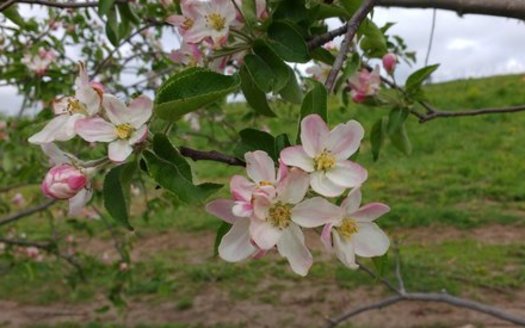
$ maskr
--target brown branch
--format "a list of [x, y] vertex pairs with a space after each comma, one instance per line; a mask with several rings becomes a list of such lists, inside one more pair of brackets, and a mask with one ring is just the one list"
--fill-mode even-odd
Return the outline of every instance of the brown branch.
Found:
[[341, 315], [335, 318], [329, 319], [329, 323], [325, 326], [328, 328], [332, 328], [349, 319], [361, 313], [386, 307], [402, 301], [410, 301], [433, 302], [448, 304], [457, 307], [469, 309], [474, 311], [492, 316], [499, 319], [519, 325], [525, 325], [525, 318], [513, 315], [494, 307], [485, 304], [457, 297], [444, 293], [404, 293], [398, 295], [392, 296], [373, 304], [362, 306]]
[[54, 247], [52, 243], [46, 242], [30, 241], [22, 239], [11, 239], [1, 238], [0, 236], [0, 243], [5, 243], [3, 244], [10, 245], [24, 247], [34, 247], [48, 251], [50, 251]]
[[1, 219], [0, 220], [0, 226], [11, 223], [25, 217], [38, 212], [45, 210], [56, 202], [56, 200], [47, 200], [47, 201], [41, 204], [21, 211], [14, 213], [8, 215]]
[[337, 37], [338, 36], [345, 34], [348, 28], [348, 24], [344, 24], [344, 25], [338, 28], [316, 36], [310, 40], [309, 40], [307, 44], [309, 49], [312, 50], [325, 44], [331, 41]]
[[346, 58], [347, 53], [354, 37], [359, 27], [362, 22], [373, 8], [376, 0], [364, 0], [362, 4], [354, 14], [348, 22], [346, 26], [346, 33], [340, 49], [325, 83], [325, 87], [330, 94], [334, 86], [336, 78], [338, 73], [341, 69]]
[[221, 153], [217, 151], [203, 151], [197, 150], [182, 146], [178, 148], [180, 152], [183, 156], [190, 158], [194, 161], [204, 160], [220, 162], [225, 163], [229, 165], [236, 166], [245, 166], [246, 164], [245, 162], [233, 156], [228, 155]]
[[[425, 115], [419, 118], [420, 123], [424, 123], [431, 120], [438, 118], [452, 117], [471, 116], [476, 116], [480, 115], [493, 114], [512, 113], [525, 111], [525, 105], [516, 105], [518, 106], [513, 106], [497, 108], [488, 108], [472, 110], [448, 111], [443, 111], [435, 109], [431, 107], [431, 111]], [[426, 106], [430, 106], [427, 103]]]
[[1, 5], [0, 3], [0, 12], [5, 11], [3, 10], [7, 9], [17, 1], [15, 0], [8, 0], [4, 1]]

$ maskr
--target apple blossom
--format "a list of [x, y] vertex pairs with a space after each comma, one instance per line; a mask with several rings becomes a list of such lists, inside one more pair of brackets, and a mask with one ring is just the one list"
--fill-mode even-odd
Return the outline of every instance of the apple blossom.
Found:
[[172, 15], [167, 18], [166, 22], [177, 27], [180, 34], [183, 37], [192, 30], [196, 20], [199, 18], [200, 13], [196, 10], [197, 6], [201, 6], [200, 1], [196, 0], [181, 0], [180, 4], [182, 15]]
[[109, 122], [100, 117], [86, 118], [81, 119], [76, 122], [75, 129], [80, 137], [89, 142], [109, 142], [108, 153], [109, 159], [115, 162], [123, 162], [133, 151], [133, 145], [137, 144], [145, 140], [147, 136], [148, 130], [146, 123], [152, 115], [153, 102], [146, 96], [142, 95], [132, 100], [127, 106], [115, 96], [108, 94], [104, 94], [103, 99], [103, 106]]
[[331, 69], [331, 67], [323, 63], [319, 63], [308, 67], [307, 69], [306, 67], [306, 73], [312, 76], [313, 79], [324, 82], [327, 78]]
[[310, 174], [310, 185], [314, 191], [324, 196], [331, 197], [340, 196], [347, 188], [351, 188], [361, 185], [367, 178], [367, 172], [364, 168], [347, 159], [357, 151], [364, 134], [364, 128], [356, 121], [352, 120], [344, 124], [340, 124], [330, 131], [321, 117], [315, 113], [307, 116], [302, 120], [300, 137], [302, 145], [291, 146], [281, 151], [281, 159], [286, 165], [300, 168]]
[[379, 70], [379, 66], [375, 66], [377, 67], [370, 73], [367, 69], [363, 69], [356, 73], [349, 79], [348, 83], [351, 90], [351, 95], [354, 102], [359, 103], [363, 102], [369, 97], [376, 95], [380, 89], [381, 79]]
[[355, 188], [349, 194], [339, 207], [326, 201], [322, 206], [323, 210], [334, 219], [322, 229], [321, 239], [324, 245], [329, 249], [334, 249], [336, 255], [343, 264], [350, 268], [357, 268], [358, 266], [355, 261], [355, 256], [370, 257], [374, 257], [384, 255], [388, 250], [390, 243], [388, 237], [373, 221], [391, 210], [387, 205], [380, 203], [371, 203], [360, 207], [361, 201], [361, 192], [359, 188]]
[[384, 55], [382, 59], [382, 63], [385, 70], [390, 74], [392, 74], [394, 71], [396, 67], [397, 62], [397, 58], [395, 54], [393, 53], [388, 53]]
[[43, 152], [48, 156], [53, 167], [49, 170], [44, 179], [41, 186], [42, 191], [47, 197], [60, 200], [69, 200], [69, 210], [68, 215], [73, 216], [79, 215], [92, 196], [92, 188], [88, 177], [95, 172], [95, 168], [84, 168], [79, 165], [79, 161], [73, 155], [63, 152], [55, 144], [41, 144]]
[[53, 102], [53, 109], [56, 116], [39, 132], [29, 138], [29, 142], [35, 144], [41, 144], [50, 143], [56, 141], [66, 141], [71, 139], [76, 135], [75, 128], [75, 123], [80, 119], [94, 115], [99, 111], [101, 104], [103, 91], [101, 85], [97, 83], [90, 83], [84, 66], [81, 62], [79, 65], [79, 75], [75, 81], [76, 89], [74, 97], [63, 97]]
[[278, 183], [275, 194], [271, 195], [256, 194], [253, 203], [254, 208], [249, 227], [251, 237], [257, 246], [264, 250], [269, 250], [276, 246], [279, 253], [287, 259], [293, 271], [302, 276], [306, 275], [313, 262], [312, 256], [305, 244], [304, 236], [301, 227], [311, 228], [323, 225], [331, 221], [330, 217], [317, 210], [320, 198], [310, 199], [301, 203], [308, 189], [309, 183], [308, 174], [298, 169], [292, 169], [284, 179]]
[[52, 50], [47, 50], [43, 48], [40, 48], [37, 54], [26, 53], [22, 59], [22, 63], [26, 65], [28, 69], [34, 72], [39, 76], [44, 75], [48, 68], [55, 59], [57, 54]]
[[179, 49], [175, 50], [170, 53], [169, 58], [174, 62], [178, 64], [183, 64], [189, 66], [202, 66], [204, 59], [204, 55], [198, 45], [194, 44], [187, 43], [183, 43]]
[[184, 41], [191, 43], [198, 43], [205, 39], [209, 38], [214, 48], [216, 48], [224, 44], [227, 40], [229, 34], [230, 26], [235, 22], [236, 16], [236, 11], [234, 5], [228, 0], [213, 0], [215, 1], [201, 2], [194, 8], [199, 14], [190, 30], [184, 34]]
[[11, 199], [11, 203], [14, 205], [18, 206], [22, 206], [24, 205], [26, 201], [24, 195], [20, 193], [16, 193]]

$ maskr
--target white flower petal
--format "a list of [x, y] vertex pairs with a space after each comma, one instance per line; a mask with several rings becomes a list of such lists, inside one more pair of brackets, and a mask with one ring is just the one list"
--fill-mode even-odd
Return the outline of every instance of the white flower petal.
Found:
[[152, 114], [153, 104], [152, 100], [148, 97], [144, 95], [141, 95], [131, 101], [128, 106], [128, 111], [131, 116], [131, 120], [129, 123], [133, 125], [136, 128], [143, 126], [150, 118]]
[[285, 203], [296, 204], [303, 200], [308, 190], [309, 184], [309, 178], [308, 174], [298, 169], [292, 169], [289, 173], [284, 180], [279, 183], [277, 187], [277, 199]]
[[366, 169], [359, 165], [353, 162], [346, 160], [338, 161], [334, 167], [330, 169], [326, 172], [326, 177], [331, 180], [335, 184], [347, 188], [351, 188], [360, 186], [361, 184], [365, 182], [368, 176]]
[[250, 218], [250, 235], [252, 239], [259, 248], [266, 250], [273, 248], [277, 243], [281, 237], [283, 231], [273, 226], [269, 223], [256, 218]]
[[116, 162], [122, 162], [126, 160], [129, 155], [133, 152], [133, 148], [132, 147], [127, 140], [117, 140], [112, 142], [111, 142], [108, 147], [108, 156], [111, 161]]
[[110, 123], [99, 117], [95, 117], [89, 118], [80, 119], [76, 122], [75, 129], [77, 134], [83, 139], [89, 142], [111, 142], [117, 138], [115, 127], [114, 125]]
[[314, 162], [312, 158], [306, 153], [304, 149], [301, 145], [294, 146], [288, 147], [282, 150], [280, 154], [280, 157], [283, 163], [289, 166], [297, 167], [307, 172], [314, 172]]
[[219, 256], [223, 259], [230, 262], [237, 262], [246, 259], [257, 251], [257, 248], [252, 244], [249, 231], [250, 221], [249, 219], [241, 219], [234, 222], [233, 225], [227, 234], [223, 236], [223, 237], [218, 248]]
[[215, 216], [231, 224], [235, 222], [240, 218], [234, 215], [232, 211], [234, 204], [234, 200], [222, 199], [217, 199], [207, 204], [205, 208], [206, 212]]
[[385, 233], [374, 223], [358, 223], [358, 231], [351, 237], [351, 241], [354, 246], [356, 254], [363, 257], [373, 257], [380, 256], [384, 255], [387, 251], [390, 245], [389, 239]]
[[352, 120], [344, 124], [340, 124], [332, 130], [327, 138], [325, 146], [336, 158], [344, 160], [349, 158], [353, 154], [355, 153], [360, 146], [361, 141], [364, 135], [364, 128], [356, 121]]
[[362, 200], [362, 195], [361, 191], [359, 187], [356, 187], [348, 193], [348, 194], [344, 201], [342, 202], [341, 207], [345, 212], [345, 213], [349, 215], [357, 211], [358, 210]]
[[384, 204], [380, 203], [371, 203], [366, 205], [365, 205], [353, 213], [352, 212], [352, 217], [359, 222], [371, 222], [390, 211], [390, 207]]
[[346, 266], [352, 269], [356, 269], [359, 267], [355, 261], [355, 253], [354, 248], [351, 242], [343, 241], [336, 230], [332, 230], [333, 234], [333, 238], [334, 248], [337, 258]]
[[334, 183], [329, 179], [327, 178], [326, 174], [322, 171], [317, 171], [310, 174], [310, 185], [314, 191], [321, 195], [328, 197], [336, 197], [340, 195], [344, 192], [346, 188]]
[[50, 143], [56, 141], [66, 141], [72, 139], [75, 135], [75, 124], [78, 120], [82, 118], [82, 115], [78, 114], [72, 115], [60, 115], [55, 117], [39, 132], [32, 136], [28, 139], [29, 143], [38, 144]]
[[246, 170], [248, 175], [254, 182], [258, 183], [262, 181], [272, 182], [272, 183], [276, 181], [275, 163], [266, 152], [257, 150], [259, 151], [247, 152], [245, 155], [246, 166]]
[[80, 191], [73, 197], [69, 199], [69, 206], [68, 215], [71, 216], [76, 216], [80, 214], [87, 203], [88, 203], [92, 196], [92, 190], [89, 186], [88, 189], [83, 189]]
[[297, 225], [291, 223], [289, 227], [283, 231], [282, 235], [277, 244], [277, 248], [280, 254], [287, 259], [293, 271], [302, 276], [306, 276], [313, 263], [313, 259], [311, 254], [305, 244], [303, 232]]
[[306, 200], [296, 205], [292, 210], [292, 220], [299, 225], [306, 228], [312, 228], [321, 226], [328, 223], [333, 223], [342, 218], [344, 214], [340, 207], [333, 204], [321, 197], [315, 197]]
[[302, 120], [301, 125], [301, 132], [300, 136], [302, 144], [306, 153], [313, 158], [323, 151], [326, 139], [329, 134], [329, 130], [327, 125], [324, 121], [318, 114], [312, 114], [307, 116]]
[[113, 95], [104, 93], [103, 98], [103, 106], [108, 117], [111, 122], [115, 125], [130, 123], [133, 118], [125, 104], [123, 102]]

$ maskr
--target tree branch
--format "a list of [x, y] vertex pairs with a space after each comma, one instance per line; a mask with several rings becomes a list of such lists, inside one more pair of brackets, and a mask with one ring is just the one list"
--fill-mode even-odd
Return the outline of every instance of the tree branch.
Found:
[[354, 14], [348, 22], [346, 26], [346, 33], [339, 52], [335, 60], [332, 68], [329, 74], [325, 83], [325, 87], [330, 94], [334, 86], [336, 78], [338, 73], [341, 69], [345, 59], [351, 43], [360, 25], [374, 6], [376, 0], [364, 0], [362, 4], [359, 8]]
[[[448, 111], [443, 111], [432, 108], [427, 114], [420, 117], [419, 118], [420, 123], [424, 123], [431, 120], [438, 118], [451, 117], [470, 116], [474, 116], [491, 114], [513, 113], [518, 112], [525, 111], [525, 105], [516, 105], [518, 106], [513, 106], [497, 108], [488, 108], [472, 110]], [[428, 110], [428, 104], [425, 104]]]
[[[64, 9], [71, 8], [82, 8], [97, 7], [99, 2], [97, 1], [72, 2], [59, 2], [47, 0], [18, 0], [17, 3], [33, 4], [37, 4], [39, 5], [51, 7]], [[121, 3], [126, 3], [132, 1], [126, 0], [117, 0], [114, 2]]]
[[183, 156], [190, 158], [195, 161], [204, 160], [220, 162], [230, 165], [235, 166], [245, 166], [246, 164], [245, 162], [233, 156], [228, 155], [221, 153], [217, 151], [203, 151], [197, 150], [182, 146], [178, 148], [180, 152]]
[[307, 44], [309, 49], [312, 50], [325, 44], [331, 41], [337, 37], [338, 36], [345, 34], [348, 28], [348, 24], [345, 24], [340, 27], [331, 31], [329, 31], [323, 34], [318, 35], [311, 39]]
[[4, 1], [1, 5], [0, 3], [0, 12], [1, 12], [8, 8], [17, 1], [15, 0], [8, 0]]
[[34, 207], [30, 208], [11, 214], [8, 215], [1, 219], [0, 220], [0, 226], [11, 223], [18, 220], [22, 218], [38, 212], [46, 209], [52, 205], [57, 201], [55, 200], [47, 200], [47, 201], [41, 204]]

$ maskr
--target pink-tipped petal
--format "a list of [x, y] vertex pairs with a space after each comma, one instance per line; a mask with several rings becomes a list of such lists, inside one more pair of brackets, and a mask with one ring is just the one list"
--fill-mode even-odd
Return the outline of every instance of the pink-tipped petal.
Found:
[[364, 135], [364, 128], [356, 121], [352, 120], [344, 124], [340, 124], [337, 126], [330, 132], [325, 145], [328, 150], [339, 160], [346, 160], [357, 151], [360, 146], [361, 141]]
[[334, 183], [326, 176], [325, 172], [317, 171], [310, 174], [310, 185], [315, 192], [326, 197], [335, 197], [340, 196], [344, 192], [346, 188]]
[[380, 203], [370, 203], [360, 208], [352, 214], [352, 218], [353, 218], [359, 222], [371, 222], [390, 211], [390, 207], [384, 204]]
[[250, 229], [250, 234], [252, 239], [258, 247], [264, 250], [268, 250], [274, 247], [277, 243], [281, 237], [283, 231], [273, 226], [269, 223], [265, 221], [260, 220], [256, 218], [251, 218]]
[[298, 169], [291, 169], [285, 180], [280, 183], [277, 188], [277, 197], [281, 202], [292, 204], [296, 204], [303, 200], [308, 190], [309, 184], [309, 178], [308, 174]]
[[289, 166], [298, 167], [307, 172], [314, 172], [314, 163], [313, 159], [304, 150], [303, 146], [298, 145], [294, 146], [288, 147], [282, 150], [280, 154], [281, 159], [283, 163]]
[[281, 160], [283, 159], [279, 159], [279, 165], [277, 173], [277, 180], [276, 182], [278, 183], [284, 180], [287, 176], [289, 170], [285, 163]]
[[359, 165], [353, 162], [346, 160], [337, 162], [335, 167], [327, 171], [326, 174], [327, 178], [337, 185], [347, 188], [352, 188], [357, 187], [364, 183], [368, 176], [366, 169]]
[[79, 114], [75, 114], [71, 116], [69, 115], [60, 115], [55, 117], [50, 121], [47, 124], [41, 131], [32, 136], [28, 140], [29, 142], [35, 144], [41, 144], [50, 143], [56, 141], [66, 141], [72, 139], [75, 135], [75, 124], [82, 116]]
[[153, 104], [152, 100], [148, 97], [144, 95], [141, 95], [131, 101], [128, 106], [128, 111], [131, 116], [131, 120], [128, 122], [136, 128], [143, 126], [150, 118], [152, 114]]
[[246, 166], [247, 174], [254, 182], [258, 183], [262, 181], [272, 182], [276, 182], [276, 175], [274, 162], [266, 152], [257, 150], [259, 151], [249, 152], [245, 154]]
[[342, 202], [341, 207], [347, 215], [348, 215], [352, 214], [358, 210], [362, 200], [362, 194], [359, 186], [350, 191], [344, 201]]
[[208, 213], [217, 217], [231, 224], [235, 222], [240, 218], [234, 215], [232, 211], [234, 204], [234, 200], [223, 199], [219, 199], [211, 202], [206, 205], [205, 209]]
[[111, 161], [119, 163], [125, 161], [129, 155], [133, 152], [133, 148], [132, 147], [127, 140], [118, 140], [111, 142], [108, 147], [108, 156]]
[[232, 209], [232, 211], [235, 216], [242, 217], [246, 217], [248, 218], [252, 216], [253, 212], [253, 206], [250, 202], [242, 201], [236, 201]]
[[166, 21], [167, 23], [178, 27], [182, 27], [183, 26], [186, 19], [183, 15], [172, 15], [168, 17], [167, 16]]
[[101, 95], [92, 87], [89, 84], [76, 90], [75, 96], [81, 103], [85, 105], [87, 113], [90, 116], [97, 114], [99, 112], [101, 104]]
[[61, 150], [53, 143], [45, 143], [47, 144], [42, 144], [41, 147], [42, 151], [48, 156], [52, 165], [68, 164], [71, 163], [71, 159], [66, 155], [66, 153]]
[[323, 151], [324, 144], [329, 134], [329, 130], [327, 125], [324, 121], [318, 114], [312, 114], [307, 116], [302, 120], [301, 125], [301, 132], [300, 136], [302, 144], [306, 153], [312, 158], [316, 156]]
[[346, 266], [352, 269], [356, 269], [359, 267], [355, 261], [355, 252], [354, 247], [351, 242], [342, 240], [337, 231], [333, 230], [333, 238], [334, 248], [337, 258]]
[[143, 125], [140, 127], [135, 131], [133, 133], [129, 139], [128, 143], [132, 145], [137, 144], [143, 142], [147, 139], [148, 131], [148, 129], [147, 125]]
[[226, 235], [224, 235], [219, 245], [218, 250], [220, 257], [226, 261], [231, 262], [236, 262], [241, 261], [249, 257], [257, 251], [257, 248], [252, 244], [249, 232], [250, 219], [242, 219], [236, 221]]
[[254, 184], [244, 177], [239, 175], [234, 175], [230, 181], [230, 189], [232, 196], [234, 200], [241, 200], [247, 202], [251, 202], [252, 194], [255, 188]]
[[80, 119], [76, 122], [75, 126], [75, 130], [78, 135], [83, 139], [89, 142], [110, 142], [116, 139], [117, 137], [115, 129], [115, 126], [110, 123], [99, 117], [92, 118], [88, 118]]
[[326, 250], [331, 251], [333, 250], [332, 237], [332, 230], [334, 225], [332, 224], [326, 224], [323, 228], [320, 238], [321, 241]]
[[253, 206], [253, 210], [254, 218], [259, 219], [257, 220], [265, 221], [269, 210], [272, 205], [271, 201], [266, 196], [262, 195], [254, 195]]
[[321, 226], [330, 223], [334, 223], [343, 217], [344, 214], [340, 208], [321, 197], [315, 197], [306, 200], [296, 205], [292, 210], [292, 220], [299, 225], [305, 228], [312, 228]]
[[113, 95], [105, 93], [103, 96], [103, 106], [105, 109], [106, 114], [111, 122], [115, 125], [122, 124], [130, 123], [133, 117], [126, 106], [123, 102]]
[[385, 233], [374, 223], [358, 223], [358, 232], [351, 236], [351, 241], [354, 246], [356, 254], [363, 257], [373, 257], [380, 256], [384, 255], [387, 251], [390, 245], [389, 239]]
[[305, 244], [304, 236], [302, 230], [296, 225], [292, 223], [288, 228], [284, 230], [280, 239], [277, 244], [277, 247], [279, 254], [287, 259], [293, 271], [302, 276], [306, 276], [313, 263], [313, 259], [311, 254]]

